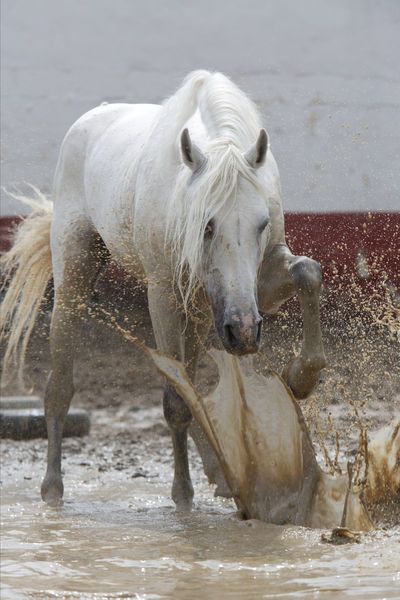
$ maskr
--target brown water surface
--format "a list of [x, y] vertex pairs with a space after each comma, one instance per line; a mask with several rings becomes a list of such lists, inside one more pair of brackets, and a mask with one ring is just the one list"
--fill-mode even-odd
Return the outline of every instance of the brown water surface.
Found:
[[76, 466], [69, 468], [65, 480], [67, 493], [65, 505], [58, 509], [47, 508], [39, 499], [36, 478], [40, 480], [42, 465], [21, 465], [11, 477], [9, 472], [2, 496], [2, 599], [39, 598], [80, 598], [87, 599], [130, 598], [151, 600], [224, 598], [233, 599], [272, 598], [400, 598], [400, 528], [364, 535], [360, 544], [332, 546], [320, 542], [321, 532], [294, 527], [280, 527], [252, 521], [242, 523], [235, 518], [231, 502], [215, 499], [204, 480], [196, 481], [196, 509], [188, 516], [177, 515], [169, 498], [169, 468], [155, 481], [138, 477], [128, 479], [125, 473], [114, 471], [88, 476], [88, 468]]

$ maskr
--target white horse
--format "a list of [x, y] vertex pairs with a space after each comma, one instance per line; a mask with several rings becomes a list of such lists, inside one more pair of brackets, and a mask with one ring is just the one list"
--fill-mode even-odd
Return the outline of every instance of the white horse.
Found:
[[[54, 181], [54, 208], [36, 213], [21, 227], [14, 250], [4, 259], [8, 268], [16, 267], [4, 305], [4, 321], [11, 330], [7, 359], [24, 349], [47, 281], [53, 276], [55, 295], [50, 337], [52, 368], [45, 395], [45, 410], [48, 433], [48, 466], [41, 490], [44, 501], [55, 504], [62, 499], [61, 455], [62, 429], [73, 394], [73, 360], [80, 328], [82, 307], [88, 305], [97, 273], [109, 256], [131, 273], [147, 281], [150, 312], [158, 350], [183, 362], [192, 380], [195, 376], [197, 356], [213, 319], [222, 344], [229, 353], [241, 355], [258, 351], [262, 320], [258, 311], [275, 312], [282, 302], [297, 293], [303, 314], [303, 341], [301, 351], [284, 369], [284, 378], [297, 397], [306, 397], [315, 385], [318, 373], [325, 364], [319, 320], [320, 267], [310, 258], [293, 256], [285, 243], [284, 226], [278, 170], [257, 110], [251, 100], [223, 74], [197, 71], [188, 75], [181, 88], [162, 105], [101, 105], [81, 117], [68, 132], [62, 144]], [[191, 508], [193, 493], [187, 457], [187, 434], [192, 417], [189, 408], [168, 383], [164, 395], [164, 413], [172, 434], [175, 466], [172, 496], [179, 510]], [[210, 481], [217, 481], [218, 462], [194, 423], [191, 429]], [[28, 250], [33, 240], [42, 247]]]

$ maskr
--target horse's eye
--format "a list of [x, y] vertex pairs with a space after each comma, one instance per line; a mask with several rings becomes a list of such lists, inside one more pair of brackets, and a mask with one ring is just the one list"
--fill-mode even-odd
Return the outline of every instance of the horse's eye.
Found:
[[213, 234], [214, 230], [214, 224], [212, 220], [210, 220], [207, 224], [204, 233], [204, 237], [207, 238], [211, 238]]

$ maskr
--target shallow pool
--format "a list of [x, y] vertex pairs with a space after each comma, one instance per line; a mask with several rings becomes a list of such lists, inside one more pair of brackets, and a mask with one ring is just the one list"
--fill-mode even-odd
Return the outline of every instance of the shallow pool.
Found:
[[176, 514], [169, 496], [169, 468], [162, 481], [140, 478], [128, 479], [124, 473], [114, 471], [90, 477], [82, 466], [70, 468], [65, 479], [67, 493], [64, 505], [58, 509], [47, 508], [38, 498], [38, 483], [42, 474], [42, 464], [21, 466], [2, 488], [2, 599], [38, 598], [130, 598], [151, 600], [173, 598], [177, 600], [223, 598], [233, 599], [272, 598], [400, 598], [400, 529], [364, 535], [360, 544], [333, 546], [321, 542], [321, 532], [295, 527], [280, 527], [252, 521], [242, 522], [236, 520], [231, 502], [214, 499], [205, 481], [196, 482], [196, 508], [190, 515], [182, 516]]

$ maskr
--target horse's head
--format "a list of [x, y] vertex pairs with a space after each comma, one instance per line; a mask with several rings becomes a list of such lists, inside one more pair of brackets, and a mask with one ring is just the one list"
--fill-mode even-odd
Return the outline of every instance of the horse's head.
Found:
[[[204, 155], [200, 149], [191, 142], [188, 131], [184, 130], [181, 139], [182, 156], [185, 163], [193, 172], [188, 184], [198, 188], [189, 201], [203, 203], [203, 207], [191, 205], [188, 216], [189, 224], [197, 218], [201, 225], [201, 243], [187, 231], [185, 243], [194, 246], [186, 248], [189, 265], [195, 269], [197, 278], [204, 286], [212, 308], [216, 329], [225, 348], [230, 353], [240, 355], [257, 352], [260, 341], [262, 319], [258, 311], [256, 295], [258, 271], [267, 241], [269, 216], [265, 195], [256, 175], [256, 170], [264, 164], [268, 146], [267, 133], [262, 129], [256, 143], [245, 153], [228, 144], [223, 145], [213, 154]], [[196, 244], [202, 248], [197, 251], [197, 259], [194, 253]]]

